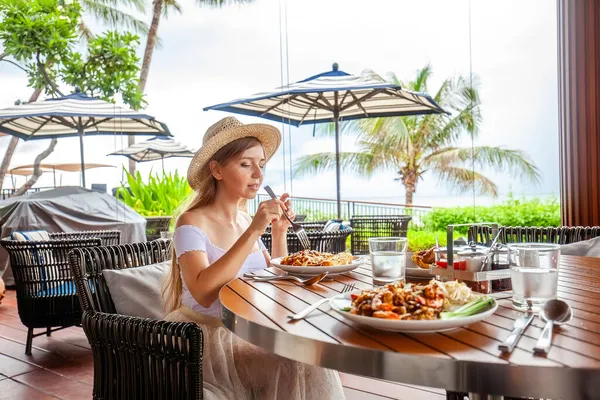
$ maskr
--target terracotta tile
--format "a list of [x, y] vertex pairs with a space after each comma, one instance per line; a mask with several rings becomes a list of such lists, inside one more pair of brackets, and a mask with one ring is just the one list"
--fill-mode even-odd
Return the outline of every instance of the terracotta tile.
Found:
[[68, 359], [51, 353], [34, 348], [32, 348], [32, 355], [29, 356], [24, 354], [25, 350], [25, 345], [17, 342], [0, 337], [0, 353], [22, 361], [46, 368], [59, 367], [71, 363]]
[[24, 383], [46, 393], [60, 398], [66, 400], [84, 399], [89, 400], [92, 395], [92, 386], [75, 381], [69, 379], [46, 370], [39, 370], [37, 371], [21, 375], [14, 378], [16, 381]]
[[94, 367], [92, 362], [87, 364], [75, 365], [65, 365], [57, 367], [51, 368], [51, 371], [66, 377], [67, 378], [85, 383], [89, 385], [93, 385], [94, 373]]
[[[85, 362], [92, 359], [91, 353], [89, 349], [59, 340], [52, 337], [47, 337], [44, 335], [33, 339], [33, 346], [37, 348], [51, 352], [71, 360], [76, 360], [80, 362]], [[26, 340], [26, 333], [0, 323], [0, 336], [9, 339], [25, 344]]]
[[0, 381], [0, 400], [41, 400], [56, 399], [56, 398], [43, 393], [30, 387], [14, 381], [10, 379], [7, 379]]
[[32, 365], [16, 359], [0, 354], [0, 374], [10, 377], [39, 369]]

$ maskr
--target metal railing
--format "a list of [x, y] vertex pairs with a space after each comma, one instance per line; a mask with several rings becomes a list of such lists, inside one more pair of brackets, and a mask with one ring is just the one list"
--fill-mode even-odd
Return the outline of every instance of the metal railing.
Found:
[[[351, 217], [359, 215], [410, 215], [413, 217], [410, 224], [413, 227], [422, 227], [422, 217], [433, 209], [428, 206], [408, 206], [399, 204], [371, 202], [367, 201], [354, 201], [342, 200], [342, 219], [348, 221]], [[303, 197], [293, 197], [294, 210], [296, 214], [306, 215], [305, 221], [322, 221], [337, 218], [337, 201], [330, 199], [326, 199]], [[255, 199], [248, 202], [247, 207], [247, 211], [251, 216], [255, 213], [259, 203], [270, 198], [267, 194], [258, 194]]]

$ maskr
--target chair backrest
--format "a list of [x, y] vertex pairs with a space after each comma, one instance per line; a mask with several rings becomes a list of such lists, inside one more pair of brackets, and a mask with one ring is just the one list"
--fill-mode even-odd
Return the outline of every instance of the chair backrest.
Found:
[[353, 216], [350, 220], [350, 224], [354, 230], [351, 239], [351, 252], [356, 255], [369, 253], [369, 248], [368, 239], [374, 237], [406, 237], [408, 229], [408, 225], [413, 217], [409, 215], [383, 216]]
[[69, 254], [73, 249], [99, 246], [102, 241], [98, 238], [78, 238], [76, 239], [55, 239], [47, 241], [17, 241], [6, 239], [1, 240], [0, 243], [8, 252], [13, 273], [18, 297], [22, 298], [49, 297], [67, 295], [75, 295], [72, 286], [72, 275], [69, 266]]
[[[303, 225], [304, 228], [311, 244], [310, 248], [321, 252], [338, 253], [346, 251], [346, 238], [353, 233], [353, 228], [347, 227], [338, 231], [325, 232], [317, 228], [322, 228], [323, 225], [316, 225], [307, 227], [307, 225]], [[288, 253], [294, 253], [300, 251], [303, 249], [298, 237], [290, 230], [287, 234]], [[272, 250], [272, 241], [271, 232], [267, 231], [260, 237], [270, 253]]]
[[101, 240], [101, 246], [116, 245], [120, 244], [121, 238], [121, 231], [117, 230], [95, 230], [91, 231], [83, 231], [61, 232], [49, 233], [50, 239], [78, 239], [97, 238]]
[[[529, 242], [536, 243], [545, 243], [568, 244], [595, 238], [600, 236], [600, 227], [568, 227], [564, 226], [556, 227], [508, 227], [504, 226], [500, 235], [499, 241], [506, 244], [511, 243]], [[488, 226], [483, 226], [476, 225], [469, 227], [468, 241], [473, 241], [479, 244], [490, 245], [493, 239], [492, 234], [492, 228]]]
[[120, 269], [143, 266], [162, 262], [171, 258], [171, 242], [166, 240], [157, 240], [155, 241], [129, 244], [78, 249], [73, 250], [69, 257], [69, 261], [81, 306], [83, 311], [93, 311], [115, 314], [116, 310], [102, 273], [103, 269]]

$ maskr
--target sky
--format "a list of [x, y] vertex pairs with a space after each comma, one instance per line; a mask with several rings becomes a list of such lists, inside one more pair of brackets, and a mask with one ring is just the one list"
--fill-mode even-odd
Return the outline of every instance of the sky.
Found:
[[[146, 90], [147, 112], [168, 125], [175, 139], [191, 147], [199, 148], [205, 129], [228, 114], [217, 111], [201, 111], [204, 107], [266, 90], [329, 70], [336, 61], [344, 71], [357, 74], [368, 68], [382, 74], [392, 71], [401, 79], [410, 80], [418, 70], [429, 63], [435, 72], [428, 85], [433, 94], [444, 79], [473, 72], [479, 79], [483, 121], [475, 145], [491, 145], [524, 150], [541, 171], [542, 179], [537, 185], [500, 173], [485, 171], [497, 183], [502, 199], [511, 191], [518, 196], [556, 196], [559, 192], [556, 5], [554, 0], [505, 1], [427, 0], [362, 2], [346, 0], [259, 0], [247, 5], [211, 9], [198, 7], [193, 0], [181, 0], [183, 14], [172, 13], [158, 27], [162, 46], [155, 51]], [[335, 198], [335, 175], [333, 171], [315, 176], [295, 177], [290, 184], [289, 164], [300, 156], [323, 151], [334, 151], [334, 140], [314, 131], [312, 126], [295, 128], [252, 117], [237, 116], [241, 121], [271, 123], [283, 130], [286, 150], [285, 163], [282, 146], [266, 168], [265, 182], [277, 191], [290, 190], [293, 196]], [[85, 162], [110, 163], [116, 167], [87, 171], [87, 183], [104, 183], [113, 188], [122, 180], [123, 157], [105, 155], [127, 146], [127, 139], [117, 133], [111, 136], [85, 138]], [[370, 179], [342, 173], [342, 198], [355, 199], [403, 202], [405, 192], [392, 171], [381, 171]], [[427, 174], [417, 187], [414, 203], [422, 205], [459, 205], [473, 202], [469, 194], [458, 193]], [[23, 72], [6, 63], [0, 63], [0, 108], [11, 107], [16, 99], [26, 100], [31, 92]], [[45, 162], [79, 162], [79, 144], [77, 139], [63, 139]], [[30, 164], [38, 153], [48, 145], [47, 141], [21, 142], [10, 166]], [[185, 174], [189, 159], [165, 159], [165, 169]], [[161, 170], [158, 162], [137, 164], [142, 175]], [[64, 173], [56, 178], [63, 184], [78, 184], [78, 173]], [[353, 137], [342, 137], [342, 151], [353, 151], [356, 147]], [[37, 186], [52, 185], [52, 174], [43, 174]], [[0, 141], [0, 155], [4, 152], [10, 139], [3, 137]], [[477, 196], [476, 203], [486, 204], [496, 200]], [[92, 27], [99, 32], [102, 26], [91, 21]], [[16, 177], [17, 186], [24, 182], [24, 177]], [[8, 178], [4, 187], [12, 184]]]

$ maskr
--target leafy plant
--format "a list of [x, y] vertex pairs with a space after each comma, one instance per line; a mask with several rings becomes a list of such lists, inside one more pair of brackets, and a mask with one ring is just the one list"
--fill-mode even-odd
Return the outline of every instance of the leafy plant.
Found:
[[[426, 229], [430, 231], [445, 230], [447, 225], [478, 222], [496, 222], [505, 226], [540, 226], [547, 227], [560, 225], [560, 205], [556, 199], [544, 201], [539, 199], [523, 200], [516, 199], [510, 195], [508, 200], [499, 204], [490, 206], [466, 207], [442, 208], [436, 208], [422, 218]], [[465, 227], [462, 231], [464, 233], [469, 227]]]
[[163, 170], [162, 177], [158, 174], [154, 175], [150, 174], [147, 183], [144, 182], [139, 171], [137, 171], [135, 177], [124, 169], [127, 176], [127, 182], [128, 188], [123, 184], [117, 191], [117, 197], [121, 199], [124, 203], [130, 206], [142, 216], [171, 216], [179, 206], [192, 192], [186, 178], [181, 176], [176, 172], [173, 174], [166, 174]]
[[[439, 245], [442, 247], [446, 246], [447, 242], [447, 234], [445, 230], [446, 229], [435, 232], [431, 231], [415, 230], [409, 229], [407, 233], [408, 243], [408, 252], [414, 252], [429, 249], [435, 245], [436, 241], [436, 233], [438, 237]], [[454, 240], [458, 239], [462, 236], [460, 232], [455, 231]]]

